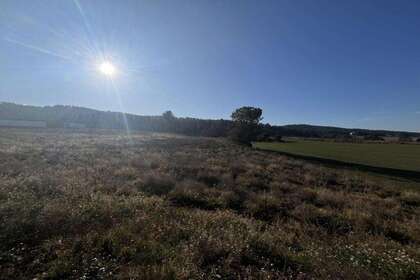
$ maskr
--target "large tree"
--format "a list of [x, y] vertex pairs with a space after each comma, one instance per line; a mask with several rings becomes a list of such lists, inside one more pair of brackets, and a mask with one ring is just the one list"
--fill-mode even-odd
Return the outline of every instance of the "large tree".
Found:
[[175, 116], [172, 111], [168, 110], [169, 111], [165, 111], [162, 115], [162, 116], [165, 120], [170, 121], [175, 119]]
[[262, 116], [262, 109], [253, 107], [246, 106], [235, 110], [231, 115], [231, 117], [234, 122], [238, 122], [242, 123], [251, 124], [257, 125], [263, 119]]
[[255, 141], [261, 129], [260, 128], [259, 124], [262, 119], [262, 109], [253, 107], [241, 107], [233, 112], [231, 116], [233, 122], [233, 126], [229, 133], [229, 137], [234, 141], [241, 143], [250, 145], [252, 141]]

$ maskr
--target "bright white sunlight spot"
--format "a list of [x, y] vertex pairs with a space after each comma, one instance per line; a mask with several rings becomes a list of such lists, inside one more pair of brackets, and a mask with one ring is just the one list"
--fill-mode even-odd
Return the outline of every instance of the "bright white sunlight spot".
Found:
[[116, 69], [114, 65], [111, 62], [107, 61], [103, 61], [99, 66], [99, 71], [103, 74], [109, 77], [111, 77], [115, 75], [116, 73]]

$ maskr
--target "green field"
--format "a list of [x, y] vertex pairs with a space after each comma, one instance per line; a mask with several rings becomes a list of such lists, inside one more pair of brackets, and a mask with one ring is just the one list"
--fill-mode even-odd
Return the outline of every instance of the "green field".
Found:
[[348, 163], [367, 165], [377, 167], [414, 171], [420, 171], [420, 145], [410, 144], [388, 144], [354, 143], [342, 143], [322, 141], [310, 141], [298, 140], [294, 141], [281, 143], [268, 143], [264, 142], [254, 143], [254, 147], [261, 149], [277, 151], [302, 156], [306, 156], [340, 161]]

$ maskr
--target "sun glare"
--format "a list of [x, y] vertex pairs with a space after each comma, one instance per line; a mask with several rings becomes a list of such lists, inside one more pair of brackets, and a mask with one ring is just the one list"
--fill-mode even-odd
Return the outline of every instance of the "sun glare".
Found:
[[114, 65], [110, 62], [109, 61], [105, 61], [101, 63], [100, 63], [99, 67], [99, 71], [103, 74], [109, 77], [111, 77], [115, 75], [116, 73], [116, 69]]

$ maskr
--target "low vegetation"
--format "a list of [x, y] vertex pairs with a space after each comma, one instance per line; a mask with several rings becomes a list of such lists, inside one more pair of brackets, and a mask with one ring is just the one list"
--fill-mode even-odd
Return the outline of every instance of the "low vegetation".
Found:
[[276, 151], [304, 156], [336, 160], [344, 162], [367, 165], [371, 166], [413, 171], [420, 171], [420, 145], [414, 144], [399, 144], [391, 143], [387, 144], [373, 143], [349, 143], [325, 141], [294, 140], [278, 143], [255, 143], [254, 146], [260, 149]]
[[222, 139], [195, 138], [157, 134], [133, 134], [130, 138], [117, 132], [96, 130], [90, 133], [83, 133], [48, 130], [43, 131], [0, 129], [0, 279], [280, 279], [420, 279], [420, 196], [417, 185], [407, 188], [400, 182], [363, 173], [329, 168], [231, 143]]

